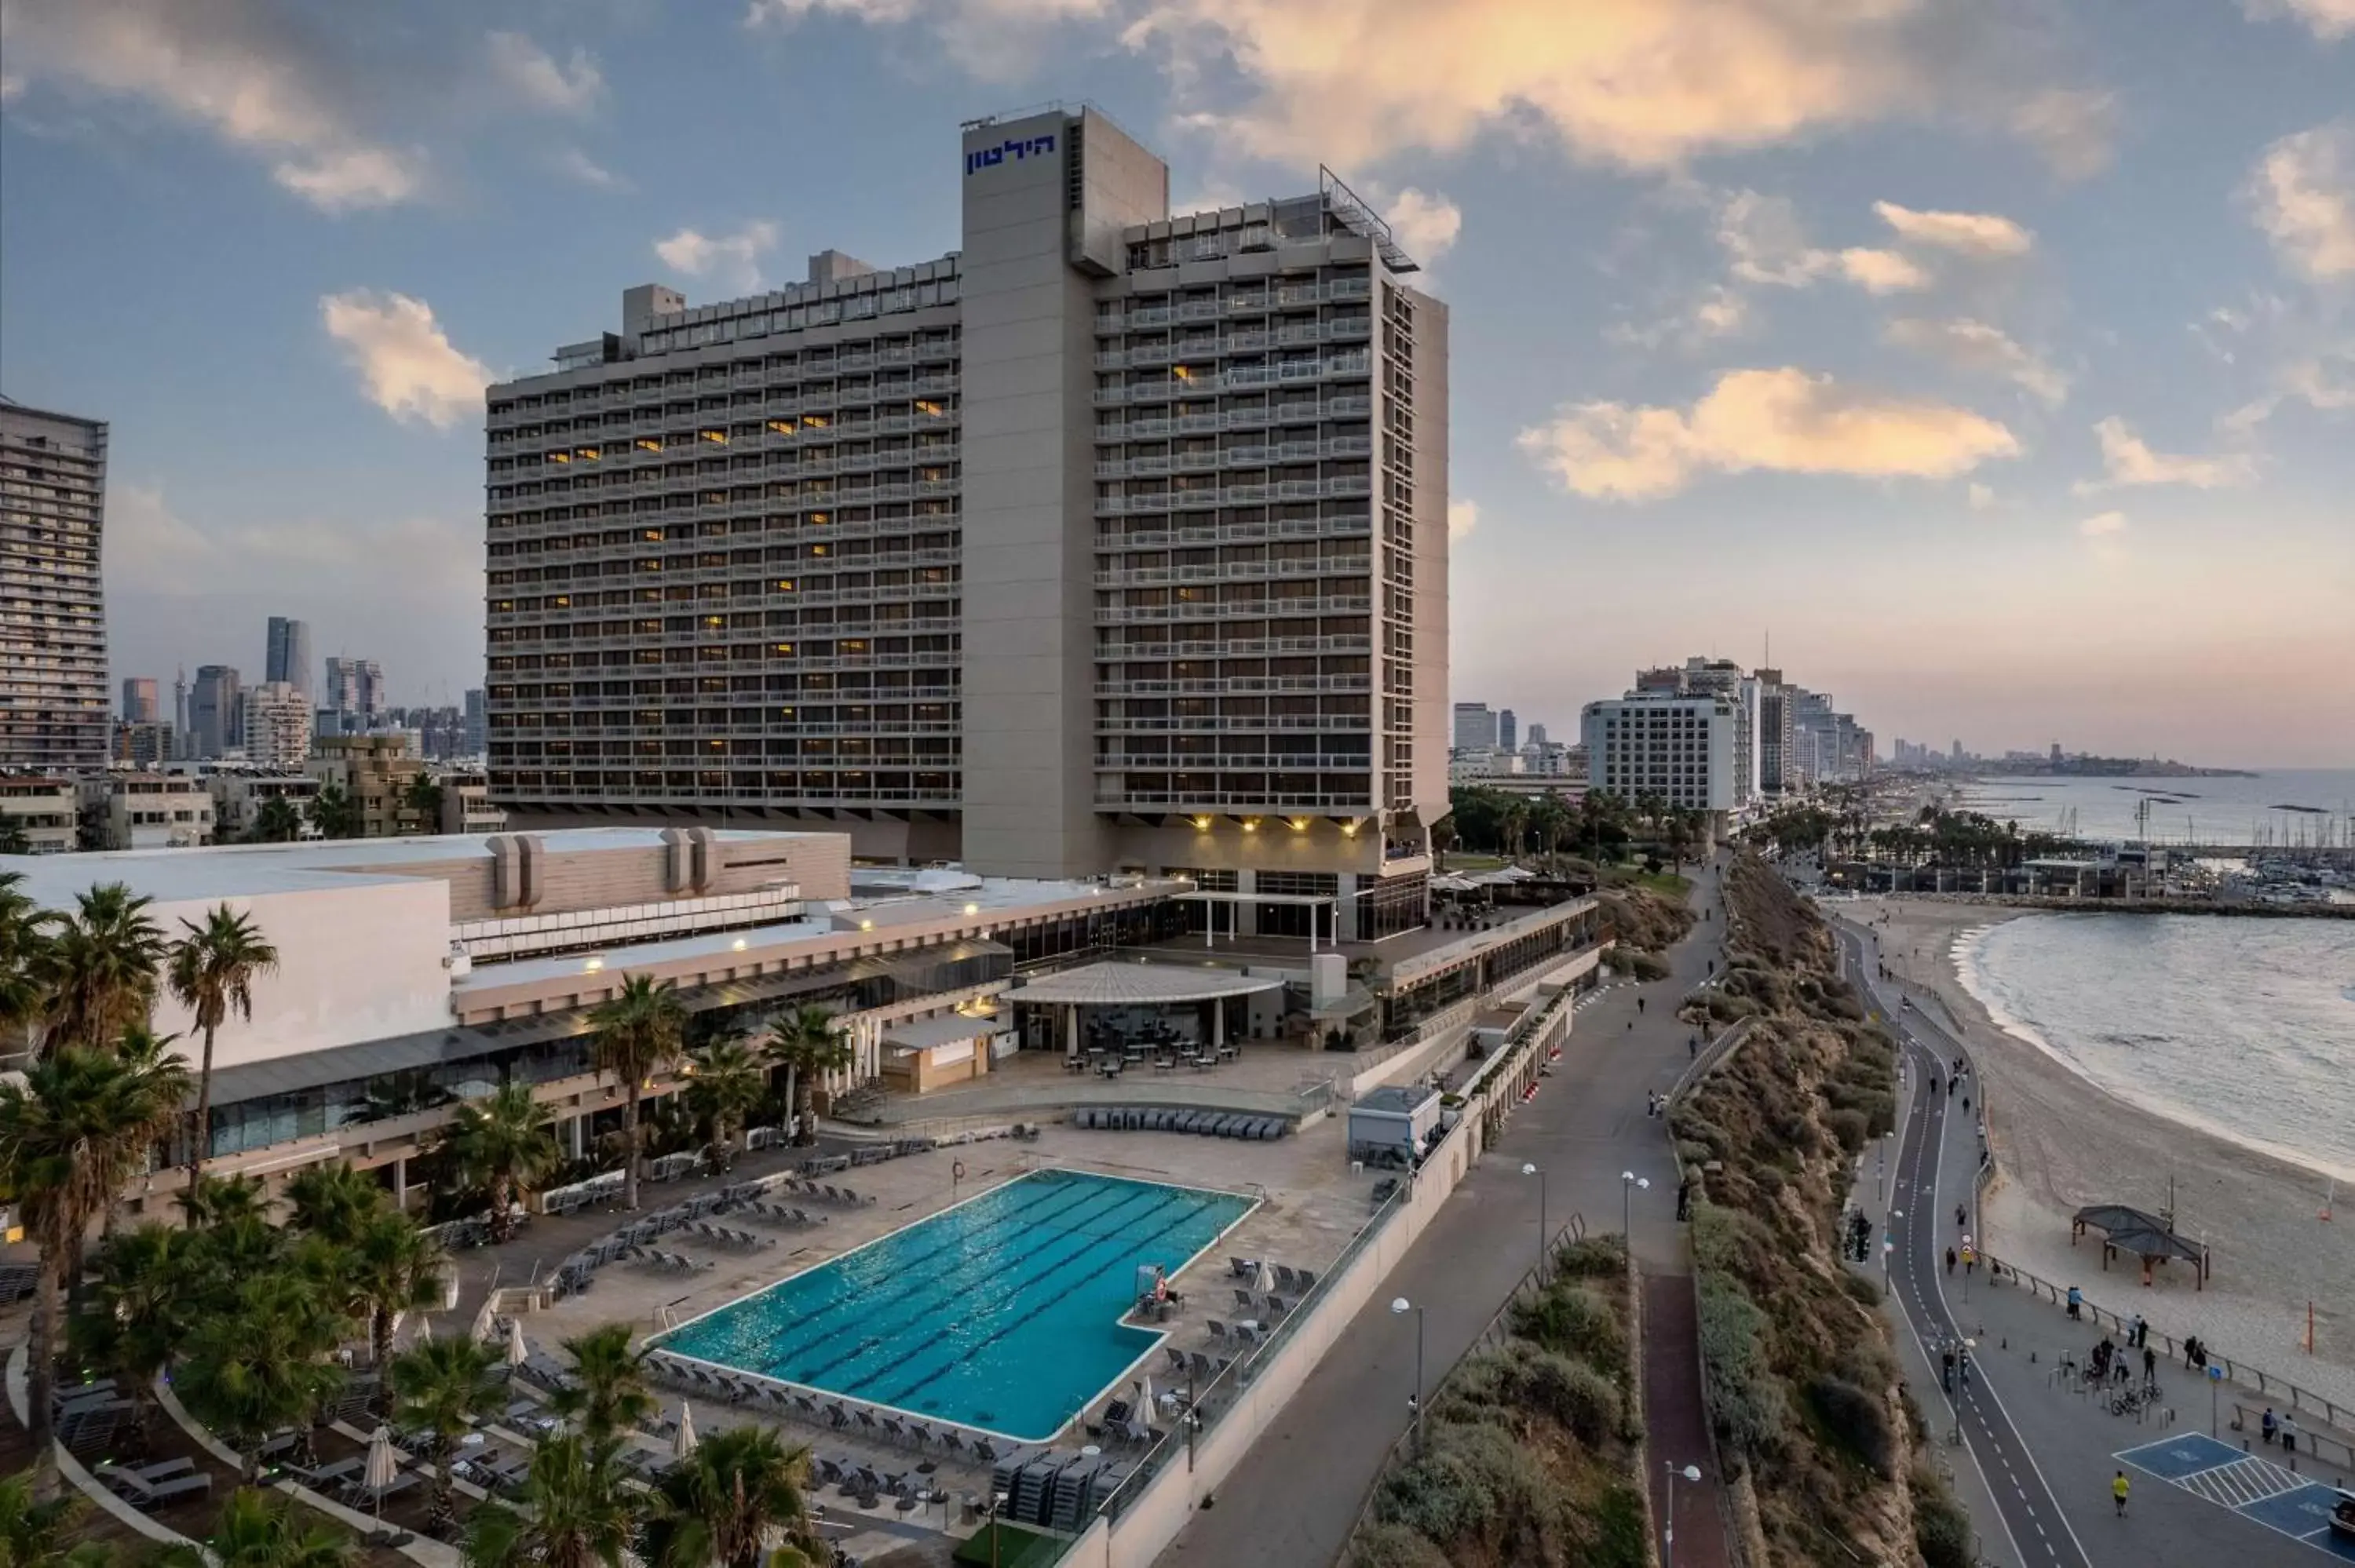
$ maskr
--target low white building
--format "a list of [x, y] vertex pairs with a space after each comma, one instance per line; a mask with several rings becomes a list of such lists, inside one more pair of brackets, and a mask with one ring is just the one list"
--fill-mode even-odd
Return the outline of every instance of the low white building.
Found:
[[79, 782], [80, 810], [84, 842], [92, 848], [108, 851], [196, 848], [213, 842], [217, 812], [206, 780], [184, 774], [111, 773], [83, 779]]
[[285, 800], [302, 819], [301, 838], [309, 839], [321, 836], [311, 816], [320, 786], [317, 779], [304, 773], [250, 773], [217, 771], [206, 775], [205, 781], [214, 803], [216, 837], [223, 842], [242, 842], [254, 831], [261, 806], [272, 799]]
[[1737, 775], [1737, 738], [1744, 715], [1738, 695], [1638, 691], [1621, 698], [1587, 704], [1582, 714], [1582, 739], [1587, 751], [1589, 785], [1631, 801], [1647, 794], [1658, 796], [1673, 808], [1731, 814], [1744, 803]]

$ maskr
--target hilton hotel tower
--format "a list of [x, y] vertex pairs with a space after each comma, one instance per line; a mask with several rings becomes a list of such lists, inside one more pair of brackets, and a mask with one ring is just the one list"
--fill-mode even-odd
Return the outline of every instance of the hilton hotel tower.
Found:
[[[1049, 878], [1128, 870], [1193, 874], [1209, 889], [1337, 897], [1342, 938], [1369, 939], [1423, 922], [1430, 824], [1446, 810], [1448, 336], [1445, 307], [1403, 281], [1417, 269], [1378, 217], [1327, 173], [1316, 194], [1172, 218], [1167, 165], [1094, 108], [1060, 108], [963, 128], [961, 248], [933, 261], [885, 270], [826, 251], [800, 286], [702, 307], [657, 284], [625, 291], [620, 331], [558, 351], [554, 370], [487, 391], [487, 696], [492, 793], [523, 828], [627, 820], [847, 829], [859, 855]], [[1269, 904], [1259, 917], [1288, 925], [1305, 910]]]

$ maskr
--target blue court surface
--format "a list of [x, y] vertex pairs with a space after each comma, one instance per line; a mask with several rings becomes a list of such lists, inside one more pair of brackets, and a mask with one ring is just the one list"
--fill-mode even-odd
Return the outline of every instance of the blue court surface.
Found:
[[2264, 1456], [2247, 1452], [2207, 1436], [2194, 1433], [2166, 1438], [2117, 1453], [2115, 1458], [2325, 1553], [2355, 1563], [2355, 1541], [2333, 1535], [2328, 1526], [2336, 1494], [2335, 1488], [2306, 1479]]

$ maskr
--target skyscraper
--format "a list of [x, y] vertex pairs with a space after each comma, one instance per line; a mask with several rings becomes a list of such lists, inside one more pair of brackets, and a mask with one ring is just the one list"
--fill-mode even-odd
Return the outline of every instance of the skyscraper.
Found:
[[1454, 749], [1463, 751], [1495, 749], [1498, 736], [1497, 715], [1484, 703], [1459, 702], [1453, 705], [1451, 746]]
[[307, 705], [314, 705], [318, 684], [317, 665], [314, 661], [311, 628], [305, 620], [273, 616], [268, 619], [266, 637], [265, 681], [288, 683], [301, 693]]
[[240, 739], [249, 762], [281, 771], [300, 771], [310, 752], [313, 726], [312, 700], [290, 682], [272, 681], [256, 685], [241, 694]]
[[486, 700], [485, 692], [480, 688], [465, 691], [464, 697], [463, 756], [472, 758], [481, 758], [485, 755], [487, 739]]
[[1446, 808], [1446, 310], [1405, 281], [1415, 265], [1348, 186], [1172, 219], [1165, 164], [1095, 110], [1054, 111], [965, 128], [963, 244], [942, 259], [887, 270], [826, 251], [799, 286], [698, 309], [655, 284], [625, 291], [620, 328], [559, 350], [555, 372], [488, 389], [488, 726], [493, 796], [525, 821], [591, 819], [615, 808], [688, 818], [748, 808], [849, 827], [862, 854], [957, 859], [991, 873], [1067, 874], [1132, 865], [1257, 875], [1261, 818], [1286, 820], [1285, 886], [1336, 895], [1345, 923], [1422, 916], [1425, 826]]
[[1508, 752], [1518, 749], [1518, 718], [1513, 709], [1507, 708], [1499, 711], [1497, 715], [1497, 749]]
[[108, 660], [101, 565], [109, 427], [101, 421], [38, 410], [0, 397], [0, 574], [8, 612], [0, 618], [0, 768], [63, 769], [101, 768], [109, 754], [112, 726], [107, 706]]
[[198, 758], [218, 758], [242, 744], [242, 706], [240, 672], [234, 667], [210, 664], [198, 667], [190, 701], [190, 756]]
[[153, 677], [131, 677], [122, 682], [122, 718], [123, 722], [133, 724], [158, 722], [160, 718], [160, 699], [157, 683]]
[[386, 706], [383, 674], [379, 662], [374, 660], [329, 656], [325, 662], [325, 689], [316, 694], [315, 707], [336, 713], [342, 721], [339, 726], [346, 734], [365, 731], [383, 714]]

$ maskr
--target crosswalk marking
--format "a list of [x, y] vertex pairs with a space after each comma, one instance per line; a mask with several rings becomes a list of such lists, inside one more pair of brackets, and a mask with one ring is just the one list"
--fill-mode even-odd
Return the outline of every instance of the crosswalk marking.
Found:
[[2261, 1457], [2252, 1455], [2227, 1464], [2180, 1478], [2177, 1484], [2226, 1508], [2236, 1508], [2296, 1489], [2306, 1484], [2302, 1478]]

